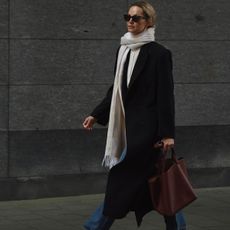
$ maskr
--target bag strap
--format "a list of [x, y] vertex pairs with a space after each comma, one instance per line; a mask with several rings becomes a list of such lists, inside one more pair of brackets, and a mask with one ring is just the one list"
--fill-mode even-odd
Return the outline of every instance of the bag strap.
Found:
[[[171, 155], [172, 161], [173, 159], [176, 163], [177, 162], [176, 153], [175, 154], [175, 149], [172, 147], [169, 151], [172, 150], [171, 151]], [[159, 141], [161, 142], [157, 142], [159, 143], [159, 147], [157, 148], [160, 148], [162, 150], [163, 149], [164, 145], [164, 142], [163, 141]], [[162, 151], [162, 156], [165, 157], [165, 160], [168, 153], [168, 150], [167, 152], [164, 152]]]
[[[158, 174], [160, 174], [165, 171], [167, 156], [168, 152], [163, 152], [162, 150], [162, 153], [157, 164], [158, 164]], [[179, 162], [176, 156], [175, 150], [176, 149], [172, 148], [168, 151], [171, 151], [171, 160], [175, 162], [177, 165]]]
[[175, 161], [174, 162], [178, 163], [178, 160], [176, 156], [175, 149], [173, 148], [171, 148], [171, 159]]
[[[179, 162], [178, 161], [176, 157], [175, 149], [173, 148], [172, 147], [169, 151], [171, 151], [171, 159], [175, 161], [175, 162]], [[162, 155], [161, 157], [165, 159], [168, 157], [166, 157], [168, 153], [168, 151], [166, 152], [164, 152], [162, 150]], [[162, 147], [161, 148], [160, 146], [161, 150], [163, 149], [163, 145], [164, 145], [162, 141], [161, 143]]]

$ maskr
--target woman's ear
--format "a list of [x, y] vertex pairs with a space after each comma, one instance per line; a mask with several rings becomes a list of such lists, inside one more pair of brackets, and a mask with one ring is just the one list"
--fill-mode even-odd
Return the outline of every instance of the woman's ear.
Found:
[[150, 26], [151, 28], [151, 24], [149, 20], [146, 20], [146, 28], [147, 30]]

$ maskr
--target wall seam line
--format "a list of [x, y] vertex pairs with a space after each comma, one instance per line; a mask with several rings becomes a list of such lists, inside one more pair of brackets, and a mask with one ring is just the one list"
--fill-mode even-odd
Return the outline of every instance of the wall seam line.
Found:
[[[39, 83], [18, 83], [11, 84], [11, 87], [19, 86], [26, 86], [30, 87], [35, 86], [41, 87], [39, 86], [76, 86], [87, 85], [85, 86], [92, 85], [110, 85], [112, 84], [112, 80], [111, 82], [94, 82], [84, 83], [80, 82], [72, 83], [43, 83], [45, 84]], [[178, 82], [174, 81], [174, 84], [177, 85], [224, 85], [229, 85], [230, 83], [230, 82]], [[0, 85], [0, 86], [4, 86], [5, 85]]]
[[[28, 41], [118, 41], [120, 40], [119, 36], [118, 38], [47, 38], [35, 38], [31, 37], [31, 38], [16, 37], [12, 37], [11, 40]], [[156, 42], [230, 42], [230, 39], [157, 39]], [[7, 38], [2, 37], [0, 40], [6, 40]]]
[[8, 0], [8, 79], [7, 86], [8, 94], [7, 111], [8, 122], [7, 125], [7, 176], [9, 179], [10, 175], [10, 12], [11, 0]]

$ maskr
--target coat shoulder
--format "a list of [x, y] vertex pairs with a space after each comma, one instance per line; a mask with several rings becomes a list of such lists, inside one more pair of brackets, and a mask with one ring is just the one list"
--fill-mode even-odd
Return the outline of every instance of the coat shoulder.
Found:
[[156, 55], [156, 54], [160, 56], [168, 53], [171, 53], [171, 51], [167, 48], [164, 46], [156, 42], [151, 42], [145, 45], [145, 49], [147, 49], [149, 54]]

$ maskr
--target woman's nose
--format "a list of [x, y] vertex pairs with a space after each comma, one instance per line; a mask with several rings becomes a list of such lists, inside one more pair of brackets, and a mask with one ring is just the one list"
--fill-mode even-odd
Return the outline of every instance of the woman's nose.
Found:
[[135, 22], [133, 21], [131, 17], [128, 22], [132, 24]]

